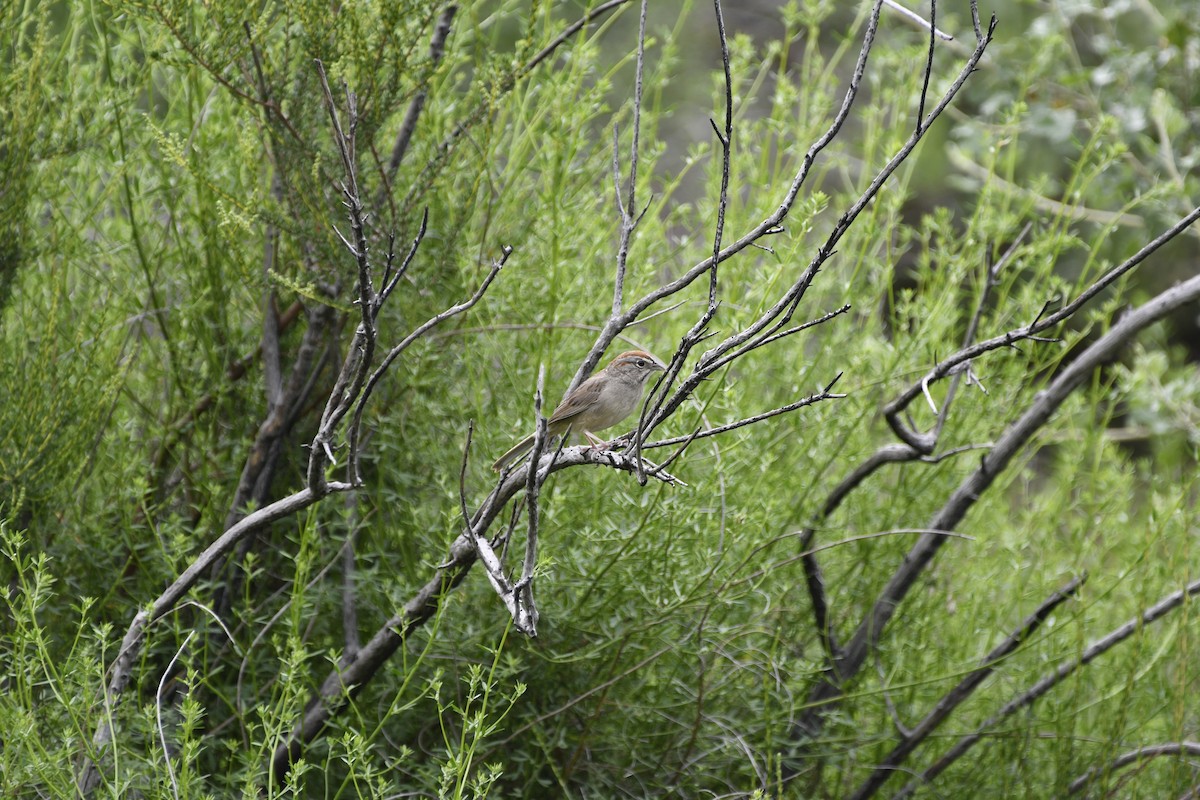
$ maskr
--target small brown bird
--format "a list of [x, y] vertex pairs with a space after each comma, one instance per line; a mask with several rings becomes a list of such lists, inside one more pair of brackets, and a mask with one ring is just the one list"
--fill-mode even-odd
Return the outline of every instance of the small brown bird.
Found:
[[[664, 366], [648, 352], [636, 350], [622, 353], [614, 358], [604, 369], [590, 377], [566, 397], [549, 418], [547, 428], [549, 437], [561, 435], [569, 428], [576, 432], [582, 432], [595, 447], [601, 444], [592, 434], [612, 427], [630, 416], [640, 403], [647, 380], [653, 373], [664, 370]], [[493, 463], [493, 469], [498, 472], [510, 465], [532, 448], [534, 436], [530, 435], [516, 444]]]

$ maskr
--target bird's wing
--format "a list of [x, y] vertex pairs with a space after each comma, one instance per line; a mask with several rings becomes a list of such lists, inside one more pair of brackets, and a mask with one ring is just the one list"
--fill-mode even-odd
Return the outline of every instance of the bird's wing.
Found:
[[600, 393], [602, 387], [599, 381], [589, 379], [559, 405], [554, 411], [548, 423], [569, 423], [582, 413], [594, 405]]

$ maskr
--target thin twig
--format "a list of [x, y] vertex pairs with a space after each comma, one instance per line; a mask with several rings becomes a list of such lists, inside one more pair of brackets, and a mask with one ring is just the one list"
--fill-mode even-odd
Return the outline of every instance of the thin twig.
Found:
[[936, 0], [930, 0], [930, 17], [928, 25], [929, 33], [929, 45], [924, 70], [916, 123], [917, 129], [921, 128], [924, 115], [927, 94], [932, 72], [933, 63], [936, 40]]
[[668, 446], [721, 434], [743, 427], [829, 399], [842, 399], [847, 395], [832, 393], [832, 388], [844, 373], [840, 373], [822, 390], [790, 404], [713, 428], [697, 432], [687, 436], [673, 437], [644, 444], [642, 449], [651, 449]]
[[[539, 479], [539, 471], [531, 468], [527, 473], [525, 492], [525, 504], [528, 510], [526, 549], [518, 589], [517, 603], [520, 617], [515, 623], [519, 629], [528, 629], [535, 636], [538, 617], [532, 586], [537, 560], [538, 537], [540, 517], [539, 496], [542, 483]], [[542, 413], [545, 375], [544, 365], [540, 364], [534, 406], [536, 422], [531, 460], [535, 462], [540, 459], [548, 435], [547, 422]]]
[[884, 0], [885, 6], [892, 10], [897, 12], [907, 19], [916, 23], [921, 27], [932, 31], [937, 37], [947, 41], [953, 41], [955, 37], [936, 28], [931, 21], [926, 20], [911, 10], [901, 5], [893, 0]]
[[365, 381], [360, 392], [356, 397], [356, 404], [348, 436], [350, 453], [351, 475], [352, 482], [358, 485], [360, 478], [357, 469], [357, 444], [364, 410], [375, 388], [395, 359], [430, 330], [445, 321], [472, 308], [484, 295], [507, 261], [513, 250], [512, 246], [504, 245], [500, 259], [493, 262], [489, 271], [474, 293], [467, 299], [436, 314], [417, 327], [396, 345], [390, 349], [388, 353]]
[[[635, 454], [640, 457], [649, 421], [659, 419], [659, 413], [675, 380], [680, 373], [693, 348], [708, 337], [707, 328], [718, 311], [718, 271], [727, 210], [733, 135], [733, 92], [729, 52], [721, 0], [714, 0], [714, 14], [722, 60], [724, 83], [724, 129], [718, 129], [715, 122], [710, 122], [721, 148], [721, 175], [709, 271], [708, 301], [704, 312], [684, 335], [663, 375], [655, 385], [641, 410], [633, 443]], [[640, 484], [645, 485], [645, 475], [639, 471], [637, 477]]]

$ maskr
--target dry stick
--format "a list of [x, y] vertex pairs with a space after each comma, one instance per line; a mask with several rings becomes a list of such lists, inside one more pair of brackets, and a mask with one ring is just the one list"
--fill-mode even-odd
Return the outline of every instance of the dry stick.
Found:
[[334, 141], [342, 161], [345, 177], [340, 186], [351, 223], [353, 243], [334, 228], [335, 232], [355, 259], [358, 270], [358, 300], [360, 319], [342, 367], [325, 408], [310, 454], [307, 476], [308, 485], [316, 490], [326, 480], [325, 468], [334, 462], [333, 442], [343, 420], [361, 394], [373, 359], [376, 343], [375, 310], [377, 297], [373, 282], [365, 228], [365, 218], [357, 181], [356, 136], [358, 122], [357, 97], [349, 89], [345, 90], [347, 106], [347, 128], [343, 129], [322, 62], [316, 58], [315, 64], [331, 123]]
[[[1018, 453], [1075, 389], [1085, 381], [1095, 368], [1109, 359], [1143, 329], [1178, 308], [1200, 297], [1200, 275], [1162, 293], [1128, 314], [1062, 370], [1034, 400], [1023, 414], [1007, 428], [989, 452], [981, 457], [979, 467], [967, 476], [926, 527], [946, 531], [955, 530], [967, 513]], [[914, 545], [883, 589], [843, 650], [837, 668], [831, 667], [809, 693], [808, 709], [793, 728], [796, 738], [810, 739], [820, 732], [829, 709], [840, 696], [842, 683], [860, 670], [876, 638], [885, 627], [904, 598], [945, 541], [945, 537], [925, 535]]]
[[932, 71], [932, 66], [936, 41], [936, 0], [930, 0], [930, 17], [928, 25], [929, 31], [929, 45], [926, 59], [916, 123], [917, 130], [921, 128], [924, 115], [927, 94]]
[[[280, 403], [266, 416], [256, 432], [225, 519], [224, 528], [228, 529], [243, 517], [245, 508], [268, 502], [275, 469], [283, 452], [283, 445], [297, 418], [296, 410], [308, 399], [321, 370], [318, 355], [320, 345], [334, 325], [334, 309], [325, 305], [314, 305], [307, 310], [308, 324], [302, 336]], [[216, 590], [213, 602], [219, 616], [225, 616], [239, 592], [244, 573], [239, 570], [233, 572], [228, 581]], [[255, 542], [253, 534], [241, 541], [231, 560], [235, 564], [242, 563]], [[217, 581], [227, 563], [223, 559], [214, 564], [211, 576]]]
[[[364, 382], [361, 390], [356, 399], [354, 414], [350, 426], [349, 441], [354, 443], [358, 442], [362, 419], [366, 405], [378, 383], [384, 376], [394, 360], [415, 342], [441, 323], [470, 309], [479, 302], [502, 269], [513, 251], [511, 246], [503, 245], [501, 258], [493, 262], [488, 272], [475, 291], [469, 298], [432, 316], [408, 334], [396, 345], [392, 347], [377, 367]], [[347, 461], [357, 468], [357, 454], [352, 451]], [[356, 470], [351, 477], [356, 486], [361, 482]], [[419, 238], [414, 244], [414, 249], [419, 242]]]
[[878, 764], [864, 783], [850, 796], [851, 800], [864, 800], [872, 796], [916, 748], [963, 702], [990, 676], [999, 661], [1013, 652], [1033, 634], [1049, 617], [1056, 608], [1075, 594], [1088, 578], [1084, 572], [1056, 591], [1022, 622], [1021, 626], [1009, 634], [1004, 641], [981, 660], [979, 666], [942, 697], [922, 720], [901, 738], [900, 743]]
[[[706, 308], [694, 325], [683, 336], [664, 374], [655, 386], [641, 409], [636, 434], [633, 441], [635, 452], [640, 459], [643, 441], [648, 431], [646, 421], [656, 419], [670, 390], [694, 347], [709, 337], [707, 327], [718, 311], [718, 268], [728, 203], [733, 133], [733, 93], [729, 51], [723, 13], [719, 0], [714, 0], [714, 14], [722, 61], [724, 84], [724, 126], [722, 131], [710, 117], [710, 123], [721, 147], [722, 166], [709, 276], [708, 299]], [[640, 484], [645, 486], [646, 478], [640, 470], [637, 477]], [[675, 457], [681, 456], [685, 445]], [[614, 315], [621, 310], [614, 307]]]
[[[505, 606], [518, 631], [530, 637], [537, 637], [536, 625], [538, 616], [531, 588], [533, 569], [536, 562], [537, 529], [538, 517], [537, 496], [540, 483], [537, 470], [530, 469], [526, 473], [525, 490], [530, 512], [530, 537], [527, 541], [523, 575], [515, 585], [504, 573], [503, 556], [498, 556], [484, 532], [476, 532], [467, 514], [463, 495], [466, 534], [472, 538], [490, 584]], [[530, 461], [536, 462], [543, 452], [547, 439], [547, 423], [542, 414], [545, 370], [543, 364], [539, 372], [534, 404], [536, 422]], [[509, 539], [506, 535], [503, 541], [503, 550], [506, 554]]]
[[937, 29], [932, 23], [932, 21], [927, 21], [914, 12], [907, 8], [892, 0], [884, 0], [885, 6], [897, 12], [905, 18], [915, 23], [921, 27], [930, 29], [937, 37], [947, 41], [954, 41], [954, 36]]
[[[539, 616], [534, 600], [532, 585], [537, 558], [538, 533], [540, 518], [539, 495], [544, 479], [539, 479], [539, 470], [527, 470], [525, 493], [525, 503], [528, 507], [527, 538], [521, 577], [514, 589], [517, 617], [514, 621], [519, 630], [527, 630], [536, 636], [536, 626]], [[547, 422], [542, 414], [545, 369], [543, 364], [539, 369], [535, 399], [535, 417], [536, 421], [531, 460], [539, 460], [547, 438]]]
[[[407, 272], [427, 232], [428, 208], [423, 213], [419, 229], [401, 266], [392, 274], [394, 255], [389, 247], [388, 265], [383, 277], [380, 291], [376, 296], [369, 316], [373, 328], [383, 305], [391, 295], [399, 281]], [[362, 483], [359, 471], [359, 442], [362, 418], [366, 403], [372, 393], [376, 383], [386, 367], [382, 367], [367, 380], [357, 403], [347, 436], [348, 444], [347, 472], [349, 482], [358, 486]], [[451, 314], [424, 325], [422, 330], [428, 330]], [[404, 341], [415, 341], [416, 337], [411, 334]], [[475, 302], [486, 290], [486, 286], [477, 295]], [[465, 310], [475, 303], [473, 301], [459, 310]]]
[[1110, 764], [1102, 768], [1093, 768], [1074, 780], [1068, 787], [1068, 794], [1075, 794], [1086, 788], [1101, 774], [1110, 774], [1129, 765], [1164, 756], [1188, 755], [1200, 757], [1200, 742], [1182, 741], [1142, 747], [1120, 755]]
[[[647, 443], [641, 449], [650, 449], [684, 443], [724, 433], [743, 427], [826, 400], [843, 398], [847, 395], [832, 392], [833, 387], [844, 373], [840, 373], [822, 390], [792, 403], [766, 412], [712, 428], [698, 431], [687, 436], [679, 436]], [[672, 462], [679, 454], [674, 454], [671, 458]]]
[[[708, 302], [704, 312], [683, 338], [672, 360], [671, 368], [643, 406], [634, 438], [634, 446], [639, 465], [638, 480], [644, 486], [646, 481], [641, 458], [647, 418], [656, 414], [669, 390], [673, 376], [683, 364], [694, 346], [705, 339], [707, 326], [717, 313], [718, 269], [727, 205], [733, 131], [732, 124], [733, 91], [726, 29], [720, 0], [714, 0], [714, 13], [723, 66], [725, 111], [723, 132], [710, 117], [710, 123], [722, 148], [722, 169], [712, 250], [712, 263], [709, 273]], [[695, 631], [698, 658], [696, 687], [695, 718], [678, 767], [668, 785], [679, 785], [683, 768], [694, 750], [704, 715], [708, 668], [704, 644], [705, 626], [709, 617], [705, 614]], [[693, 433], [662, 467], [666, 467], [677, 458], [699, 437], [699, 433]]]
[[972, 359], [989, 351], [1012, 346], [1023, 340], [1036, 339], [1037, 334], [1051, 328], [1075, 314], [1080, 308], [1122, 276], [1132, 270], [1164, 244], [1177, 236], [1200, 218], [1199, 206], [1175, 224], [1143, 247], [1130, 258], [1113, 268], [1066, 305], [1050, 315], [1041, 313], [1029, 324], [963, 349], [935, 365], [928, 373], [885, 406], [884, 415], [892, 429], [900, 439], [926, 454], [930, 453], [934, 444], [932, 438], [912, 431], [899, 418], [900, 413], [931, 383], [952, 374]]
[[[620, 315], [623, 305], [623, 297], [628, 255], [631, 237], [641, 217], [635, 217], [637, 175], [639, 159], [640, 125], [643, 90], [646, 20], [648, 0], [642, 0], [640, 8], [638, 42], [636, 56], [632, 134], [627, 201], [622, 204], [618, 152], [619, 140], [617, 124], [613, 125], [613, 175], [616, 201], [621, 220], [612, 306], [612, 316]], [[576, 378], [568, 388], [569, 393], [583, 380], [577, 371]]]
[[[1188, 598], [1200, 595], [1200, 580], [1196, 580], [1166, 597], [1140, 615], [1134, 617], [1108, 634], [1088, 645], [1079, 657], [1063, 663], [1040, 679], [1029, 689], [1008, 702], [973, 733], [963, 737], [944, 755], [893, 796], [894, 800], [911, 796], [915, 791], [938, 775], [969, 750], [982, 738], [985, 732], [1016, 712], [1031, 705], [1072, 674], [1115, 646], [1182, 606]], [[1195, 285], [1193, 299], [1200, 297], [1200, 277], [1186, 283]]]

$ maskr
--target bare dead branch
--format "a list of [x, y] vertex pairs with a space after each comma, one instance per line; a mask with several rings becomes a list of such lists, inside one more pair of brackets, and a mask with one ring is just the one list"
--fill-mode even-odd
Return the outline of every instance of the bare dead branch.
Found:
[[[664, 374], [656, 384], [642, 407], [633, 441], [634, 450], [640, 461], [642, 445], [646, 435], [648, 421], [657, 419], [661, 408], [693, 348], [708, 337], [707, 327], [718, 311], [718, 270], [727, 209], [733, 134], [732, 120], [733, 93], [729, 51], [723, 13], [719, 0], [714, 0], [714, 13], [723, 66], [725, 115], [723, 132], [709, 119], [721, 148], [721, 175], [709, 270], [708, 302], [704, 311], [682, 338]], [[644, 486], [645, 476], [639, 472], [638, 481]], [[621, 309], [614, 307], [614, 317]]]
[[512, 246], [504, 245], [500, 259], [493, 262], [487, 274], [471, 297], [434, 315], [416, 328], [392, 348], [366, 380], [360, 392], [355, 398], [355, 408], [348, 435], [350, 480], [355, 484], [359, 483], [357, 444], [359, 440], [362, 418], [365, 407], [378, 383], [398, 356], [437, 325], [472, 308], [484, 295], [507, 261], [513, 250]]
[[1200, 579], [1170, 594], [1145, 611], [1084, 648], [1079, 657], [1064, 662], [1041, 678], [1030, 688], [1008, 702], [996, 713], [979, 726], [975, 732], [963, 737], [944, 755], [893, 796], [897, 800], [911, 796], [917, 789], [927, 784], [968, 751], [983, 737], [984, 733], [1018, 711], [1031, 705], [1072, 674], [1109, 650], [1183, 605], [1189, 598], [1200, 595]]
[[780, 331], [761, 336], [749, 342], [740, 348], [727, 354], [708, 365], [707, 370], [715, 371], [754, 350], [826, 322], [851, 310], [851, 304], [844, 305], [815, 319], [807, 321], [799, 325]]
[[1100, 776], [1114, 773], [1132, 764], [1138, 764], [1158, 757], [1188, 755], [1200, 758], [1200, 742], [1181, 741], [1141, 747], [1122, 754], [1105, 767], [1094, 767], [1073, 781], [1068, 787], [1068, 794], [1076, 794], [1085, 789]]
[[[711, 373], [711, 367], [727, 353], [760, 336], [771, 337], [785, 325], [817, 273], [834, 252], [836, 244], [894, 171], [911, 153], [930, 125], [948, 105], [967, 80], [990, 42], [995, 23], [994, 18], [986, 36], [981, 40], [937, 105], [931, 110], [925, 123], [911, 134], [906, 142], [877, 174], [868, 187], [835, 224], [826, 240], [802, 274], [758, 320], [703, 354], [694, 370], [674, 391], [646, 426], [649, 431], [673, 413]], [[762, 236], [774, 231], [790, 210], [816, 156], [832, 139], [844, 122], [859, 85], [873, 39], [882, 0], [878, 0], [873, 8], [853, 78], [841, 110], [824, 135], [810, 147], [782, 205], [762, 223], [737, 242], [722, 251], [721, 260], [731, 256]], [[674, 281], [664, 285], [630, 307], [626, 315], [632, 320], [644, 307], [686, 286], [712, 265], [712, 256]], [[619, 322], [609, 320], [597, 343], [607, 345]], [[668, 369], [664, 382], [672, 377]]]
[[[537, 470], [529, 469], [527, 473], [525, 492], [525, 504], [528, 509], [528, 514], [526, 547], [521, 576], [516, 588], [518, 608], [518, 619], [514, 621], [518, 628], [529, 628], [535, 636], [538, 617], [532, 587], [537, 558], [538, 533], [540, 518], [539, 496], [542, 483]], [[539, 369], [535, 399], [535, 416], [536, 422], [533, 445], [531, 449], [531, 462], [535, 464], [539, 460], [547, 438], [547, 422], [542, 413], [545, 371], [543, 364]]]
[[[932, 23], [932, 19], [928, 21], [909, 9], [892, 0], [884, 0], [885, 6], [918, 25], [931, 31], [939, 38], [945, 41], [953, 41], [955, 37], [947, 33], [937, 29]], [[976, 21], [978, 20], [976, 13]]]
[[428, 217], [428, 208], [423, 211], [420, 226], [407, 254], [400, 267], [394, 275], [385, 272], [380, 293], [377, 299], [376, 306], [373, 310], [373, 317], [377, 318], [380, 309], [390, 296], [398, 283], [406, 274], [427, 231]]
[[728, 432], [826, 400], [843, 398], [847, 395], [832, 393], [832, 388], [844, 373], [840, 373], [822, 390], [790, 404], [727, 424], [697, 432], [688, 436], [682, 436], [656, 441], [642, 445], [642, 449], [652, 449], [691, 441]]
[[[955, 530], [967, 513], [1018, 453], [1074, 390], [1079, 387], [1095, 369], [1145, 328], [1180, 307], [1200, 297], [1200, 275], [1161, 293], [1126, 315], [1061, 371], [1035, 399], [1018, 419], [1009, 425], [974, 471], [969, 474], [933, 518], [928, 527], [939, 530]], [[825, 715], [840, 695], [842, 683], [861, 669], [870, 649], [918, 578], [945, 542], [941, 536], [923, 536], [913, 547], [875, 600], [871, 609], [841, 652], [836, 666], [831, 664], [823, 677], [812, 689], [808, 699], [809, 709], [796, 724], [795, 735], [806, 740], [821, 729]]]
[[853, 800], [863, 800], [873, 796], [884, 783], [919, 745], [948, 718], [951, 713], [975, 691], [994, 670], [999, 661], [1012, 653], [1038, 629], [1058, 606], [1075, 595], [1088, 577], [1084, 572], [1056, 591], [1046, 600], [996, 647], [981, 660], [979, 666], [942, 697], [931, 710], [914, 728], [903, 735], [900, 742], [873, 770], [871, 774], [849, 798]]
[[1200, 218], [1200, 207], [1197, 207], [1138, 251], [1128, 259], [1110, 270], [1071, 301], [1053, 313], [1046, 314], [1050, 301], [1031, 323], [962, 349], [936, 364], [925, 376], [898, 395], [884, 407], [885, 418], [899, 438], [925, 454], [931, 453], [933, 444], [929, 437], [917, 434], [902, 422], [899, 415], [928, 385], [949, 375], [953, 369], [987, 352], [1012, 346], [1054, 326], [1074, 315], [1088, 302], [1118, 279], [1136, 267], [1163, 245], [1180, 234]]
[[[326, 479], [325, 470], [334, 460], [332, 451], [337, 433], [346, 415], [360, 397], [373, 359], [376, 342], [375, 321], [377, 298], [372, 276], [365, 226], [365, 218], [358, 188], [355, 138], [358, 122], [357, 99], [354, 93], [346, 88], [347, 126], [343, 129], [322, 62], [316, 60], [315, 64], [329, 114], [335, 143], [343, 164], [345, 174], [342, 189], [354, 239], [353, 243], [342, 240], [356, 261], [358, 278], [357, 283], [360, 320], [324, 410], [318, 430], [312, 441], [307, 474], [308, 485], [316, 491]], [[357, 473], [350, 470], [351, 482], [357, 482]], [[356, 455], [351, 450], [351, 461]]]
[[932, 72], [934, 53], [936, 41], [936, 0], [930, 0], [930, 17], [928, 25], [929, 33], [929, 46], [925, 64], [917, 116], [916, 121], [916, 128], [921, 129], [928, 89]]

